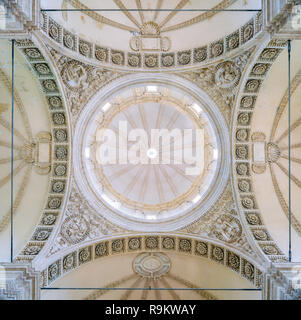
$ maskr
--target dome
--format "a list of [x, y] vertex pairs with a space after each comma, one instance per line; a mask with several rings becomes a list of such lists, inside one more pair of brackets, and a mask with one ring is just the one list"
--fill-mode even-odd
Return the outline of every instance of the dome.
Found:
[[[195, 219], [212, 199], [214, 188], [221, 174], [225, 174], [225, 160], [223, 154], [226, 147], [221, 145], [220, 126], [210, 113], [207, 105], [187, 92], [167, 82], [158, 83], [149, 81], [125, 86], [120, 89], [112, 88], [112, 92], [106, 97], [95, 98], [93, 102], [93, 110], [79, 120], [84, 131], [78, 134], [79, 141], [74, 160], [80, 162], [82, 170], [78, 170], [78, 182], [83, 186], [83, 190], [97, 209], [107, 212], [109, 221], [117, 219], [119, 225], [130, 229], [136, 226], [147, 228], [168, 228], [173, 222], [179, 227], [183, 225], [181, 220], [190, 216], [190, 222]], [[198, 212], [193, 220], [194, 212]]]

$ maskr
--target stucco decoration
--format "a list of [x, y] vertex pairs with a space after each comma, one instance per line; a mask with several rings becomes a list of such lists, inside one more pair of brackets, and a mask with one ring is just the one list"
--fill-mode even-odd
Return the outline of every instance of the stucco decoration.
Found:
[[228, 123], [230, 122], [230, 119], [232, 107], [235, 100], [235, 96], [238, 91], [238, 86], [241, 76], [251, 54], [254, 49], [250, 49], [242, 54], [224, 62], [217, 63], [209, 67], [203, 68], [181, 73], [178, 74], [184, 77], [195, 83], [211, 97], [216, 102]]
[[76, 119], [81, 110], [93, 95], [102, 87], [114, 79], [118, 78], [122, 74], [105, 68], [97, 68], [92, 66], [70, 58], [61, 54], [52, 48], [48, 47], [60, 72], [61, 78], [64, 84], [71, 113], [74, 119]]
[[[229, 268], [249, 281], [255, 286], [261, 288], [263, 277], [262, 268], [256, 263], [254, 263], [254, 259], [247, 258], [244, 254], [239, 254], [237, 250], [233, 249], [229, 249], [225, 246], [217, 244], [208, 240], [199, 240], [186, 235], [171, 235], [167, 234], [153, 235], [148, 235], [120, 237], [114, 237], [110, 239], [92, 243], [79, 247], [78, 250], [65, 252], [64, 256], [53, 258], [49, 261], [48, 267], [41, 272], [42, 286], [47, 287], [65, 274], [78, 268], [81, 264], [90, 262], [96, 259], [103, 259], [108, 256], [113, 255], [119, 255], [136, 252], [139, 253], [150, 253], [159, 252], [163, 254], [168, 254], [168, 252], [176, 252], [185, 255], [195, 256], [201, 258], [206, 258], [219, 263]], [[64, 269], [64, 262], [70, 255], [74, 255], [74, 259], [71, 268]], [[84, 256], [89, 258], [83, 261], [83, 251], [91, 253]], [[133, 250], [133, 238], [139, 245]], [[154, 244], [150, 248], [150, 243]]]
[[34, 270], [29, 263], [0, 263], [0, 300], [39, 300], [40, 296], [40, 273]]
[[[238, 210], [242, 211], [242, 216], [245, 221], [250, 233], [260, 249], [269, 260], [276, 262], [285, 262], [287, 259], [270, 236], [268, 231], [263, 224], [258, 205], [256, 201], [256, 196], [253, 190], [251, 178], [251, 169], [255, 174], [260, 174], [264, 172], [266, 168], [265, 162], [259, 162], [260, 159], [254, 158], [254, 154], [253, 149], [255, 144], [263, 144], [264, 148], [265, 139], [265, 135], [259, 132], [250, 133], [251, 124], [253, 111], [256, 103], [256, 99], [258, 95], [263, 82], [272, 64], [286, 45], [287, 41], [279, 39], [274, 39], [269, 41], [265, 47], [261, 48], [257, 55], [257, 59], [248, 67], [250, 71], [248, 76], [244, 81], [243, 86], [238, 96], [237, 104], [238, 108], [234, 110], [233, 137], [233, 151], [235, 155], [233, 166], [233, 170], [235, 185], [235, 189], [238, 195]], [[277, 159], [277, 148], [270, 144], [267, 148], [267, 155], [271, 161]]]
[[[169, 51], [171, 42], [169, 38], [164, 36], [160, 40], [160, 35], [153, 35], [138, 34], [132, 37], [129, 44], [132, 51], [125, 51], [98, 45], [84, 40], [78, 35], [65, 28], [56, 22], [44, 12], [41, 15], [41, 24], [44, 37], [45, 36], [57, 46], [61, 46], [62, 52], [66, 49], [83, 57], [88, 59], [93, 63], [97, 63], [106, 68], [112, 67], [118, 67], [118, 69], [135, 70], [139, 69], [146, 70], [159, 69], [162, 71], [170, 69], [183, 69], [183, 67], [199, 66], [202, 64], [214, 61], [216, 59], [221, 59], [236, 49], [240, 48], [249, 47], [261, 33], [263, 26], [262, 11], [255, 15], [252, 19], [235, 31], [218, 40], [199, 47], [173, 52]], [[153, 37], [158, 37], [155, 48], [158, 53], [154, 53], [153, 50], [143, 50], [143, 39], [150, 36], [154, 39]], [[156, 33], [153, 23], [149, 22], [144, 24], [146, 32]], [[201, 20], [194, 18], [187, 21], [188, 25]], [[206, 12], [201, 14], [208, 16], [216, 13], [214, 12]], [[86, 14], [92, 14], [93, 18], [98, 15], [94, 12], [93, 14], [86, 11]]]
[[126, 232], [121, 228], [116, 226], [105, 219], [91, 208], [88, 202], [81, 194], [76, 184], [73, 179], [67, 207], [59, 230], [47, 255], [48, 257], [70, 246], [75, 245], [97, 238], [101, 238], [106, 236]]
[[[20, 51], [25, 57], [40, 86], [41, 90], [44, 95], [49, 107], [49, 113], [51, 121], [52, 130], [51, 134], [43, 132], [37, 135], [36, 140], [48, 144], [51, 152], [49, 160], [46, 164], [41, 164], [36, 166], [39, 174], [51, 171], [51, 178], [49, 184], [49, 191], [43, 212], [38, 224], [26, 246], [19, 254], [16, 260], [21, 261], [31, 261], [37, 256], [47, 242], [63, 207], [64, 200], [68, 187], [67, 183], [69, 168], [69, 130], [68, 122], [68, 118], [60, 88], [54, 76], [54, 72], [47, 58], [44, 57], [43, 50], [36, 45], [32, 40], [27, 39], [23, 40], [16, 40], [16, 45]], [[26, 150], [28, 157], [28, 147]]]

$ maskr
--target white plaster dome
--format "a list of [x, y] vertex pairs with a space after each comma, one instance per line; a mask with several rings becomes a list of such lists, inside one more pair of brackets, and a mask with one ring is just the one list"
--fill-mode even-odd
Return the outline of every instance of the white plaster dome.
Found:
[[[216, 125], [207, 111], [207, 106], [192, 97], [183, 90], [167, 84], [145, 83], [126, 86], [119, 90], [112, 88], [113, 94], [93, 101], [93, 111], [87, 113], [82, 127], [75, 131], [81, 141], [75, 144], [75, 165], [78, 159], [82, 165], [79, 171], [75, 170], [75, 175], [79, 177], [87, 197], [95, 206], [108, 214], [108, 218], [121, 225], [125, 225], [131, 229], [141, 230], [147, 228], [167, 226], [172, 222], [180, 226], [180, 220], [199, 210], [207, 210], [205, 204], [214, 192], [213, 188], [221, 173], [223, 150]], [[84, 128], [83, 134], [78, 133]]]

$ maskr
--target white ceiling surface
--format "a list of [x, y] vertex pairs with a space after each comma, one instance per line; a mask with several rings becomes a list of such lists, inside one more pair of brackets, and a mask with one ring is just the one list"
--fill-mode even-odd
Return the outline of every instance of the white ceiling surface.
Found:
[[[14, 225], [14, 253], [18, 254], [30, 236], [36, 226], [47, 197], [49, 175], [39, 175], [32, 170], [28, 183], [24, 191], [19, 207], [15, 210]], [[47, 106], [46, 102], [28, 64], [20, 53], [16, 48], [15, 57], [15, 91], [18, 92], [28, 118], [33, 137], [40, 131], [50, 131], [50, 125], [48, 117]], [[11, 46], [9, 42], [5, 40], [0, 40], [0, 67], [7, 76], [11, 79]], [[11, 179], [9, 178], [3, 186], [0, 186], [0, 220], [10, 212], [10, 195]], [[7, 121], [10, 126], [11, 120], [11, 91], [5, 87], [4, 83], [0, 78], [0, 103], [9, 105], [7, 110], [0, 113], [0, 117]], [[0, 234], [0, 261], [8, 261], [10, 258], [10, 223]], [[25, 164], [24, 168], [15, 175], [13, 180], [14, 200], [15, 202], [17, 195], [24, 186], [22, 183], [27, 169], [31, 165]], [[21, 115], [16, 102], [15, 103], [14, 126], [29, 142], [26, 132], [24, 119]], [[0, 124], [0, 141], [11, 144], [11, 132]], [[10, 161], [6, 163], [0, 163], [0, 180], [4, 179], [11, 172]], [[10, 159], [11, 149], [8, 147], [0, 146], [0, 161], [4, 159]], [[23, 146], [24, 142], [16, 135], [14, 135], [14, 146]], [[14, 170], [16, 171], [21, 161], [14, 161]], [[18, 157], [18, 150], [15, 150], [14, 157]]]
[[[199, 288], [254, 288], [248, 281], [242, 278], [233, 271], [218, 263], [203, 258], [187, 256], [175, 253], [168, 253], [171, 263], [170, 273], [192, 283], [195, 286]], [[63, 288], [68, 288], [72, 287], [81, 288], [101, 288], [126, 277], [133, 274], [132, 264], [137, 254], [126, 254], [121, 257], [117, 256], [106, 257], [90, 262], [67, 274], [53, 283], [50, 287]], [[42, 292], [41, 300], [63, 299], [78, 300], [86, 298], [94, 290], [61, 290], [47, 291]], [[238, 300], [242, 299], [251, 300], [261, 299], [261, 293], [257, 291], [207, 291], [218, 299], [233, 299]], [[181, 300], [190, 300], [204, 299], [192, 291], [175, 291]], [[124, 290], [116, 290], [104, 294], [98, 299], [113, 300], [119, 300], [125, 292]], [[188, 287], [176, 281], [164, 276], [170, 287], [177, 288], [183, 288]], [[130, 295], [129, 299], [142, 299], [142, 291], [135, 291]], [[132, 279], [115, 286], [122, 288], [130, 287], [134, 282]], [[161, 295], [161, 299], [173, 299], [169, 291], [160, 291]], [[157, 299], [155, 295], [154, 291], [150, 291], [145, 299]], [[144, 287], [145, 281], [143, 280], [135, 287]], [[165, 288], [164, 283], [159, 281], [158, 287]]]
[[[155, 86], [156, 92], [152, 93], [148, 92], [150, 86], [125, 89], [108, 104], [113, 105], [104, 116], [105, 122], [94, 121], [90, 120], [85, 131], [85, 136], [83, 145], [85, 151], [90, 150], [89, 155], [83, 152], [82, 156], [85, 172], [85, 177], [100, 201], [106, 203], [113, 209], [127, 217], [149, 222], [149, 219], [163, 220], [178, 217], [195, 207], [200, 205], [208, 193], [218, 171], [219, 148], [213, 122], [209, 119], [206, 110], [184, 93], [171, 87]], [[102, 140], [98, 133], [104, 127], [113, 130], [118, 137], [119, 120], [127, 122], [128, 135], [133, 128], [144, 129], [148, 132], [150, 138], [152, 129], [167, 129], [171, 133], [173, 129], [179, 129], [183, 143], [177, 147], [174, 138], [170, 139], [170, 164], [162, 164], [161, 158], [158, 164], [152, 164], [150, 158], [148, 164], [133, 165], [129, 160], [126, 164], [99, 164], [99, 150], [97, 141]], [[190, 169], [198, 165], [195, 161], [188, 165], [186, 154], [189, 147], [193, 157], [200, 155], [195, 152], [199, 144], [184, 147], [183, 129], [200, 129], [204, 127], [204, 140], [205, 144], [202, 148], [204, 156], [204, 169], [200, 174], [192, 175], [187, 175], [186, 169]], [[175, 164], [173, 145], [181, 152], [185, 161], [181, 164]], [[97, 104], [98, 111], [94, 113], [93, 120], [100, 118], [103, 113], [102, 109], [106, 104]], [[133, 94], [137, 94], [137, 89], [146, 100], [135, 102]], [[137, 138], [132, 143], [128, 142], [129, 155], [131, 147], [137, 144]], [[117, 110], [114, 101], [119, 103], [126, 106]], [[193, 141], [196, 137], [196, 131], [192, 130]], [[158, 95], [162, 96], [162, 101], [157, 103]], [[117, 144], [116, 154], [119, 155], [119, 144]], [[161, 139], [158, 152], [162, 144]]]
[[[221, 38], [237, 29], [249, 21], [257, 12], [219, 12], [210, 18], [181, 29], [165, 32], [161, 32], [161, 35], [169, 37], [171, 41], [171, 50], [178, 51], [176, 50], [188, 49], [204, 45]], [[95, 21], [84, 13], [74, 12], [49, 12], [48, 14], [67, 29], [90, 41], [99, 45], [124, 50], [130, 50], [129, 41], [132, 36], [130, 32]], [[100, 14], [112, 20], [138, 30], [138, 28], [126, 15], [121, 12], [97, 12]], [[169, 27], [188, 20], [199, 15], [204, 12], [178, 12], [161, 28]], [[182, 9], [211, 9], [223, 0], [210, 0], [206, 1], [190, 0]], [[237, 0], [227, 9], [261, 9], [261, 0]], [[89, 8], [118, 9], [118, 7], [113, 0], [102, 1], [101, 3], [97, 0], [87, 0], [81, 2]], [[42, 0], [41, 5], [42, 9], [61, 8], [64, 1], [65, 4], [63, 8], [74, 8], [65, 0]], [[142, 9], [155, 9], [157, 6], [157, 0], [141, 0]], [[161, 9], [175, 8], [181, 0], [164, 0]], [[137, 8], [135, 0], [121, 0], [126, 8]], [[159, 12], [155, 21], [159, 25], [170, 12]], [[154, 16], [154, 12], [144, 12], [145, 21], [153, 20]], [[138, 12], [130, 12], [139, 24], [141, 24], [141, 20]], [[91, 32], [91, 30], [97, 30], [97, 32]]]
[[[141, 201], [140, 193], [146, 174], [149, 177], [146, 186], [144, 202], [150, 204], [157, 204], [161, 202], [158, 193], [155, 192], [156, 184], [155, 168], [157, 170], [162, 187], [162, 192], [164, 196], [164, 202], [173, 200], [177, 196], [181, 195], [188, 190], [192, 183], [191, 179], [195, 180], [197, 176], [190, 176], [186, 179], [166, 163], [155, 167], [150, 163], [143, 165], [130, 165], [133, 169], [113, 180], [109, 179], [114, 189], [119, 193], [123, 194], [130, 182], [135, 179], [136, 183], [128, 195], [130, 199], [137, 201]], [[167, 129], [171, 119], [175, 114], [178, 116], [171, 129], [177, 129], [181, 130], [188, 129], [196, 130], [195, 126], [189, 118], [172, 107], [153, 102], [138, 105], [133, 105], [125, 111], [114, 118], [109, 128], [113, 127], [118, 128], [119, 121], [127, 121], [124, 112], [133, 119], [138, 128], [144, 129], [140, 114], [139, 108], [143, 108], [147, 125], [147, 133], [151, 138], [151, 130], [156, 128], [156, 122], [158, 113], [161, 105], [162, 119], [160, 129]], [[107, 165], [104, 169], [104, 173], [108, 178], [119, 171], [127, 165]], [[173, 192], [164, 173], [165, 171], [176, 188], [176, 196]], [[174, 139], [171, 139], [171, 150], [170, 155], [172, 164], [174, 162], [172, 149], [175, 145]], [[182, 165], [174, 165], [178, 168], [184, 171], [187, 166], [184, 164]], [[128, 124], [129, 131], [133, 128]], [[195, 153], [194, 147], [191, 153]], [[167, 156], [167, 152], [161, 155]], [[159, 153], [161, 150], [155, 150]], [[129, 142], [129, 149], [131, 145]]]
[[[283, 96], [288, 87], [287, 50], [284, 50], [272, 67], [262, 88], [258, 97], [252, 122], [252, 132], [260, 131], [265, 133], [268, 143], [274, 119], [278, 107]], [[256, 197], [258, 204], [263, 216], [264, 222], [267, 226], [272, 236], [283, 251], [288, 254], [288, 220], [283, 212], [273, 187], [270, 171], [268, 166], [266, 172], [262, 174], [253, 174], [253, 178]], [[293, 41], [292, 46], [291, 69], [291, 79], [293, 79], [297, 72], [301, 70], [301, 41]], [[292, 194], [292, 212], [301, 224], [301, 188], [297, 186], [295, 182], [291, 180]], [[301, 117], [300, 101], [301, 97], [301, 84], [291, 96], [291, 124]], [[273, 165], [276, 177], [281, 191], [288, 204], [288, 177], [277, 165]], [[301, 238], [292, 228], [292, 241], [293, 261], [301, 261]], [[288, 129], [288, 116], [286, 107], [278, 125], [275, 136], [275, 141]], [[301, 126], [299, 126], [291, 132], [291, 145], [301, 143]], [[301, 180], [301, 163], [292, 162], [292, 173], [297, 179]], [[301, 148], [291, 149], [291, 157], [301, 159]], [[279, 144], [280, 148], [288, 145], [288, 138], [286, 135]], [[278, 161], [288, 170], [288, 160], [281, 158]], [[282, 154], [287, 155], [289, 150], [283, 150]]]

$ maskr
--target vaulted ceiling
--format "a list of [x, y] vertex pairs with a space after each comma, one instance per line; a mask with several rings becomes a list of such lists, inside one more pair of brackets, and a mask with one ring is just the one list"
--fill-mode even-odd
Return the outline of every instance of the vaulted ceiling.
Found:
[[[11, 42], [1, 39], [0, 66], [0, 242], [0, 260], [10, 260], [10, 205], [14, 210], [14, 257], [17, 262], [28, 261], [41, 273], [41, 286], [46, 287], [97, 287], [109, 290], [43, 290], [42, 299], [260, 299], [264, 275], [271, 262], [286, 262], [288, 254], [288, 98], [287, 39], [274, 38], [264, 27], [263, 15], [259, 12], [206, 12], [188, 11], [201, 5], [198, 1], [176, 1], [112, 0], [102, 3], [102, 8], [116, 11], [56, 12], [41, 13], [41, 27], [33, 31], [31, 39], [15, 40], [14, 127], [13, 136], [11, 130]], [[164, 163], [157, 166], [150, 161], [165, 154], [163, 148], [145, 144], [147, 164], [119, 163], [102, 164], [98, 148], [104, 128], [124, 139], [124, 132], [119, 131], [120, 122], [126, 123], [128, 129], [144, 129], [147, 137], [151, 137], [151, 129], [202, 129], [204, 133], [204, 168], [196, 175], [186, 175], [187, 164]], [[300, 194], [301, 187], [300, 114], [301, 45], [298, 40], [293, 40], [291, 56], [291, 125], [292, 246], [294, 262], [301, 259]], [[212, 0], [205, 3], [203, 9], [259, 9], [262, 1], [229, 0]], [[99, 1], [55, 0], [51, 1], [41, 0], [41, 8], [75, 9], [99, 7]], [[109, 149], [120, 156], [126, 151], [131, 154], [133, 142], [115, 144], [111, 136]], [[211, 291], [207, 288], [247, 288], [255, 291]], [[187, 150], [175, 140], [166, 144], [174, 149]], [[189, 148], [191, 161], [196, 153], [196, 137]], [[152, 11], [151, 9], [187, 9], [186, 12]], [[12, 149], [14, 176], [10, 175]], [[151, 289], [131, 291], [135, 287]], [[174, 287], [185, 289], [173, 292]], [[11, 136], [15, 144], [11, 150]], [[134, 11], [141, 8], [149, 11]]]

